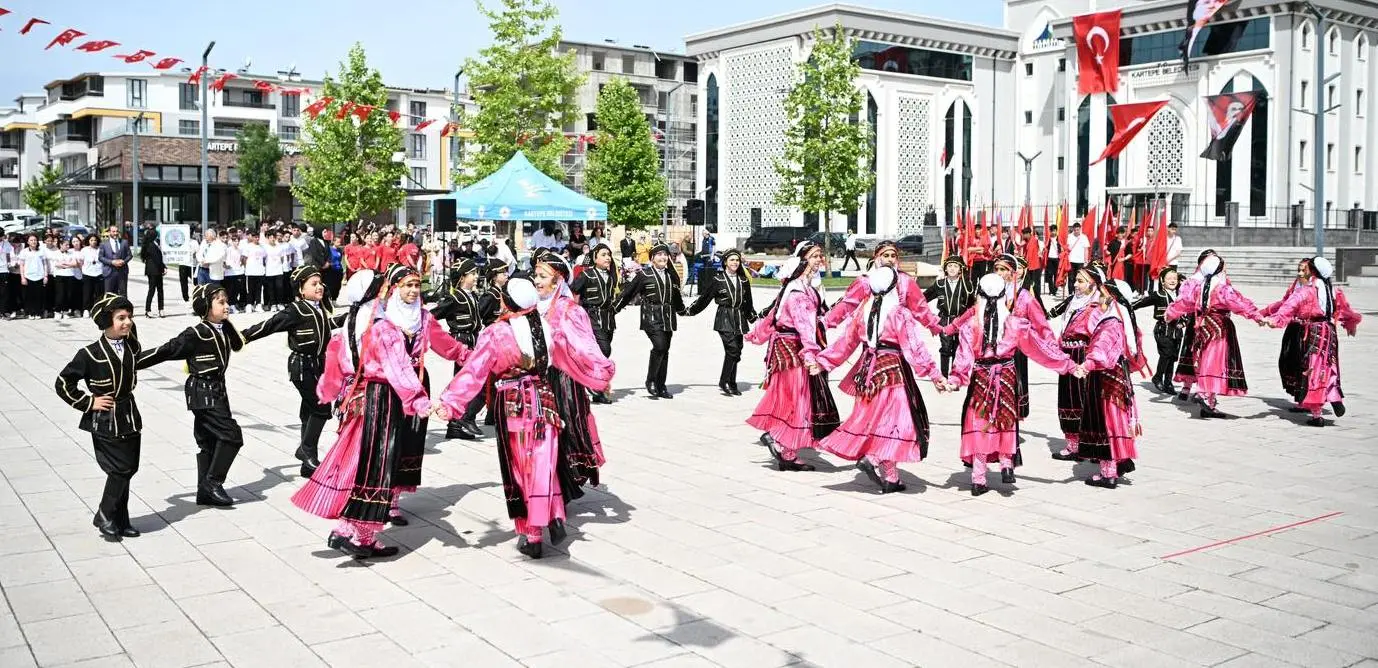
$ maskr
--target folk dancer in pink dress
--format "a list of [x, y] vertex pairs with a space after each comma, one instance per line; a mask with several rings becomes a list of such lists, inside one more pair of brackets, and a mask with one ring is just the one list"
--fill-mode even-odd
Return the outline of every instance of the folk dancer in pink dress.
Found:
[[[1304, 321], [1294, 316], [1285, 326], [1280, 347], [1278, 363], [1280, 380], [1284, 390], [1290, 396], [1296, 397], [1299, 390], [1304, 391], [1306, 387], [1306, 356], [1302, 348], [1302, 336], [1305, 329]], [[1312, 275], [1310, 259], [1302, 259], [1298, 264], [1296, 271], [1296, 278], [1286, 291], [1281, 299], [1260, 308], [1260, 315], [1271, 318], [1299, 287], [1310, 287]], [[1310, 412], [1299, 406], [1293, 406], [1291, 412]]]
[[1233, 312], [1261, 324], [1264, 320], [1255, 304], [1234, 289], [1224, 272], [1224, 261], [1216, 255], [1204, 258], [1199, 271], [1203, 277], [1200, 282], [1189, 281], [1179, 293], [1179, 297], [1168, 309], [1165, 316], [1169, 321], [1188, 315], [1195, 315], [1192, 355], [1195, 367], [1196, 394], [1202, 398], [1201, 419], [1228, 417], [1217, 409], [1217, 397], [1222, 396], [1244, 396], [1247, 392], [1247, 384], [1235, 328], [1230, 316]]
[[1072, 373], [1076, 365], [1059, 349], [1056, 341], [1038, 331], [1028, 320], [1010, 312], [1010, 285], [997, 274], [987, 274], [978, 283], [977, 317], [969, 319], [960, 329], [958, 353], [953, 371], [946, 384], [953, 388], [969, 387], [963, 408], [961, 460], [971, 467], [972, 496], [979, 496], [989, 491], [986, 480], [988, 462], [999, 462], [1005, 484], [1013, 484], [1018, 422], [1018, 381], [1014, 358], [1015, 350], [1021, 351], [1033, 361], [1060, 374]]
[[[1182, 328], [1183, 334], [1176, 368], [1172, 380], [1183, 384], [1176, 397], [1178, 401], [1189, 401], [1193, 399], [1192, 388], [1196, 381], [1195, 339], [1196, 331], [1194, 315], [1186, 315], [1175, 322]], [[1194, 289], [1197, 295], [1204, 276], [1201, 267], [1207, 258], [1219, 256], [1213, 249], [1205, 249], [1198, 255], [1197, 268], [1195, 272], [1182, 281], [1179, 287], [1178, 298], [1180, 299], [1183, 293]]]
[[752, 344], [767, 345], [766, 378], [762, 384], [765, 394], [746, 423], [762, 432], [759, 442], [768, 448], [779, 471], [813, 471], [815, 466], [798, 461], [798, 450], [817, 447], [818, 440], [827, 436], [841, 423], [825, 374], [811, 375], [809, 369], [826, 344], [822, 315], [825, 307], [818, 272], [824, 261], [822, 248], [805, 241], [781, 268], [782, 286], [771, 306], [745, 337]]
[[870, 301], [844, 321], [840, 337], [817, 355], [815, 364], [809, 367], [811, 375], [831, 371], [844, 363], [860, 345], [863, 350], [860, 359], [842, 381], [839, 389], [857, 399], [854, 410], [838, 428], [818, 443], [821, 449], [851, 461], [886, 493], [904, 491], [896, 463], [922, 461], [927, 455], [930, 431], [927, 411], [917, 383], [918, 379], [929, 379], [942, 392], [946, 391], [945, 379], [928, 353], [914, 314], [902, 305], [896, 290], [898, 272], [889, 266], [877, 266], [868, 272], [866, 282], [871, 293]]
[[1094, 305], [1086, 309], [1090, 314], [1090, 336], [1085, 349], [1083, 361], [1073, 373], [1085, 380], [1086, 395], [1077, 436], [1075, 455], [1099, 463], [1099, 471], [1085, 480], [1087, 485], [1115, 489], [1121, 477], [1135, 470], [1136, 440], [1142, 432], [1131, 373], [1145, 369], [1147, 365], [1142, 353], [1142, 336], [1133, 315], [1131, 303], [1133, 291], [1126, 281], [1117, 280], [1104, 283], [1096, 292]]
[[[1078, 366], [1084, 362], [1092, 335], [1105, 276], [1098, 267], [1087, 265], [1075, 273], [1069, 297], [1052, 308], [1052, 315], [1059, 319], [1061, 333], [1058, 339], [1061, 350]], [[1058, 419], [1066, 444], [1062, 450], [1052, 455], [1053, 459], [1063, 461], [1079, 461], [1084, 458], [1078, 454], [1082, 419], [1089, 399], [1088, 382], [1084, 375], [1062, 374], [1058, 382]]]
[[1299, 407], [1310, 413], [1309, 425], [1325, 426], [1321, 411], [1325, 403], [1330, 403], [1337, 417], [1345, 415], [1344, 395], [1341, 387], [1337, 325], [1343, 327], [1349, 336], [1353, 336], [1362, 318], [1349, 304], [1343, 292], [1332, 286], [1333, 266], [1322, 256], [1309, 260], [1309, 282], [1297, 288], [1272, 314], [1271, 325], [1277, 327], [1289, 321], [1301, 322], [1302, 329], [1299, 345], [1304, 361], [1301, 367], [1303, 373], [1302, 382], [1292, 394]]
[[[451, 361], [463, 362], [469, 350], [449, 336], [420, 304], [420, 275], [411, 267], [392, 265], [385, 276], [369, 282], [376, 296], [351, 307], [343, 331], [328, 345], [326, 367], [318, 386], [318, 396], [323, 403], [338, 400], [342, 416], [338, 441], [307, 483], [292, 499], [296, 505], [318, 516], [341, 520], [326, 544], [356, 558], [385, 557], [397, 554], [397, 546], [381, 546], [375, 537], [389, 523], [405, 525], [397, 500], [401, 493], [415, 490], [420, 481], [421, 458], [413, 454], [418, 432], [424, 446], [424, 421], [433, 407], [427, 395], [424, 361], [425, 353], [432, 348]], [[345, 291], [350, 294], [367, 274], [355, 273]]]
[[565, 423], [558, 409], [556, 391], [550, 380], [554, 368], [579, 384], [598, 392], [609, 391], [616, 365], [602, 355], [584, 311], [571, 299], [556, 299], [559, 283], [552, 268], [542, 261], [533, 271], [535, 283], [523, 278], [509, 279], [503, 295], [507, 312], [480, 334], [471, 357], [441, 396], [440, 415], [455, 414], [493, 378], [496, 395], [491, 405], [496, 409], [499, 463], [509, 517], [515, 521], [519, 551], [532, 559], [543, 556], [543, 532], [548, 526], [551, 543], [557, 545], [565, 538], [565, 503], [579, 493], [569, 477], [560, 474], [560, 431], [589, 429], [589, 425]]

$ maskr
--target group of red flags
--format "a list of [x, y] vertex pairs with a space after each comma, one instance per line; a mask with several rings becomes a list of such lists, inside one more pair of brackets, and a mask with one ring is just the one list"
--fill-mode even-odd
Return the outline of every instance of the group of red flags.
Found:
[[[457, 123], [387, 110], [376, 106], [338, 100], [339, 104], [334, 112], [337, 118], [342, 119], [352, 115], [362, 122], [378, 111], [385, 111], [392, 123], [397, 124], [404, 116], [408, 118], [408, 124], [415, 123], [410, 132], [420, 132], [434, 124], [441, 124], [441, 138], [458, 131], [461, 127]], [[66, 28], [51, 39], [44, 50], [75, 45], [72, 50], [87, 53], [100, 53], [117, 49], [122, 43], [107, 39], [88, 39], [78, 42], [89, 35], [85, 32], [74, 28]], [[127, 64], [147, 62], [156, 70], [169, 70], [186, 61], [175, 57], [159, 57], [155, 51], [139, 49], [126, 53], [117, 53], [112, 57]], [[276, 92], [282, 95], [311, 95], [312, 89], [288, 87], [266, 80], [251, 80], [254, 88], [267, 94]], [[302, 110], [313, 118], [326, 111], [336, 99], [322, 96]], [[223, 72], [207, 85], [210, 90], [222, 92], [229, 81], [243, 78], [234, 72]], [[51, 22], [41, 18], [33, 17], [28, 19], [18, 31], [18, 35], [28, 35], [40, 26], [51, 26]], [[200, 66], [188, 77], [187, 84], [198, 85], [211, 69], [206, 66]], [[0, 31], [4, 31], [4, 17], [14, 12], [0, 6]]]
[[[1059, 250], [1057, 283], [1062, 283], [1070, 269], [1070, 255], [1067, 251], [1069, 227], [1066, 202], [1058, 206], [1050, 228], [1049, 206], [1043, 205], [1041, 235], [1035, 233], [1036, 239], [1023, 238], [1022, 229], [1035, 229], [1033, 208], [1027, 205], [1021, 208], [1015, 225], [1006, 231], [996, 208], [981, 211], [959, 210], [955, 217], [953, 231], [945, 229], [945, 257], [960, 256], [967, 266], [982, 259], [990, 260], [1002, 253], [1007, 240], [1015, 244], [1015, 253], [1023, 255], [1031, 271], [1048, 267], [1050, 232], [1056, 234]], [[1112, 278], [1124, 278], [1124, 259], [1136, 255], [1148, 258], [1151, 273], [1155, 275], [1167, 265], [1168, 211], [1156, 203], [1140, 218], [1137, 210], [1131, 211], [1127, 239], [1121, 244], [1116, 257], [1108, 257], [1111, 244], [1121, 223], [1119, 216], [1108, 204], [1099, 211], [1093, 206], [1083, 219], [1082, 232], [1089, 240], [1088, 257], [1100, 257], [1110, 269]]]

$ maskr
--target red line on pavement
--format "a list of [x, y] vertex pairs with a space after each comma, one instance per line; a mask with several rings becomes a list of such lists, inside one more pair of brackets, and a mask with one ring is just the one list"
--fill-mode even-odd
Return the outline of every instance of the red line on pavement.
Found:
[[1253, 538], [1332, 518], [1343, 514], [1343, 512], [1337, 511], [1328, 514], [1268, 529], [1254, 533], [1224, 540], [1159, 557], [1164, 560], [1170, 559]]

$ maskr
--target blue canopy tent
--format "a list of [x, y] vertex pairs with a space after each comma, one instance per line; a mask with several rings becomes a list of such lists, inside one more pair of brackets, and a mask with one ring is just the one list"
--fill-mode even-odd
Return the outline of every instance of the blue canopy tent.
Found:
[[435, 199], [454, 199], [457, 219], [524, 222], [529, 221], [603, 221], [607, 219], [607, 205], [572, 190], [548, 176], [532, 165], [520, 150], [500, 169], [482, 180], [451, 194], [439, 196]]

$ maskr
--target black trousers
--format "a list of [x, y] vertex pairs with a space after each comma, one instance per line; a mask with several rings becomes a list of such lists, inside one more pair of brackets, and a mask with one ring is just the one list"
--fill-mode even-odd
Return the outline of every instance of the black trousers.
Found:
[[743, 346], [743, 335], [737, 332], [725, 331], [718, 331], [719, 335], [722, 341], [724, 352], [724, 356], [720, 379], [720, 384], [735, 386], [737, 382], [737, 367], [739, 363]]
[[229, 409], [228, 404], [223, 402], [211, 407], [193, 410], [193, 436], [199, 450], [197, 456], [199, 482], [223, 484], [227, 477], [229, 470], [243, 443], [242, 431]]
[[163, 275], [157, 275], [147, 276], [148, 286], [147, 284], [145, 303], [145, 311], [151, 311], [155, 293], [157, 298], [158, 312], [164, 310], [164, 294]]
[[614, 331], [606, 330], [595, 328], [593, 331], [594, 336], [603, 355], [610, 358], [611, 354], [611, 346], [614, 334]]
[[846, 271], [849, 262], [855, 263], [858, 270], [862, 268], [854, 250], [848, 250], [845, 252], [844, 263], [841, 268], [841, 270]]
[[1069, 271], [1067, 275], [1066, 281], [1069, 292], [1072, 290], [1072, 286], [1074, 283], [1076, 275], [1085, 265], [1084, 263], [1069, 263]]
[[672, 331], [646, 331], [652, 346], [650, 354], [646, 382], [658, 389], [664, 389], [668, 365], [668, 360], [671, 342], [673, 335]]
[[126, 266], [116, 270], [112, 270], [110, 274], [104, 278], [104, 288], [107, 293], [114, 293], [123, 296], [127, 296], [128, 292], [128, 268]]
[[50, 284], [53, 288], [53, 296], [51, 306], [52, 312], [66, 312], [71, 310], [69, 305], [72, 300], [71, 293], [73, 286], [73, 279], [68, 276], [52, 276], [50, 279]]
[[83, 276], [82, 281], [82, 309], [88, 311], [103, 295], [104, 283], [102, 278], [98, 276]]
[[332, 415], [332, 404], [326, 403], [319, 403], [316, 389], [319, 379], [318, 375], [291, 381], [300, 395], [299, 418], [304, 424], [309, 416], [328, 421]]
[[260, 306], [264, 304], [263, 298], [264, 286], [264, 276], [245, 276], [246, 286], [245, 304], [253, 306]]
[[1041, 300], [1042, 294], [1042, 287], [1041, 289], [1043, 269], [1033, 269], [1027, 271], [1023, 283], [1024, 288], [1030, 290]]
[[1056, 294], [1058, 289], [1057, 280], [1058, 274], [1059, 258], [1055, 258], [1049, 257], [1047, 267], [1043, 270], [1046, 281], [1047, 289], [1050, 294]]
[[131, 478], [137, 473], [140, 457], [141, 435], [137, 433], [116, 437], [92, 433], [92, 438], [97, 464], [107, 476], [102, 496], [98, 508], [98, 512], [121, 529], [130, 527], [128, 508]]
[[40, 317], [44, 315], [45, 302], [46, 296], [46, 284], [41, 280], [32, 280], [23, 286], [22, 294], [24, 310], [27, 315], [31, 316]]
[[223, 284], [226, 290], [228, 304], [242, 310], [245, 303], [245, 278], [242, 274], [237, 276], [226, 275], [223, 280]]
[[14, 274], [7, 271], [0, 274], [0, 315], [4, 315], [11, 312], [10, 302], [11, 284]]
[[178, 265], [178, 273], [181, 295], [184, 302], [190, 301], [189, 292], [189, 280], [194, 285], [193, 279], [194, 275], [193, 268], [188, 266], [184, 266]]

